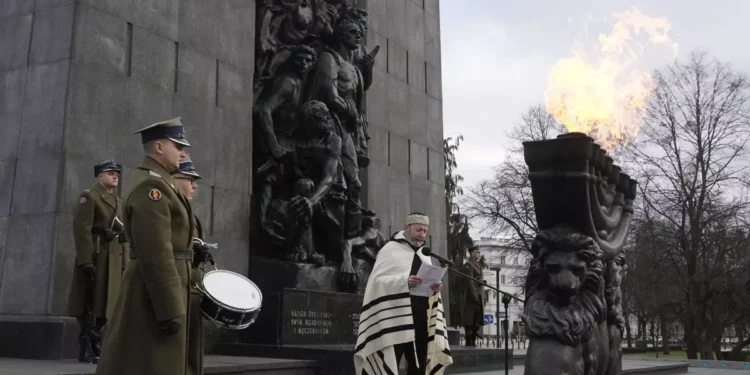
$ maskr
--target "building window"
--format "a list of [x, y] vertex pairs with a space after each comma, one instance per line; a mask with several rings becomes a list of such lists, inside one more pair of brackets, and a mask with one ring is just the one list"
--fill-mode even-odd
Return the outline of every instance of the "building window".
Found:
[[506, 264], [506, 258], [505, 256], [501, 256], [500, 259], [500, 263], [502, 264]]
[[505, 280], [505, 275], [501, 275], [501, 284], [505, 284], [506, 283]]

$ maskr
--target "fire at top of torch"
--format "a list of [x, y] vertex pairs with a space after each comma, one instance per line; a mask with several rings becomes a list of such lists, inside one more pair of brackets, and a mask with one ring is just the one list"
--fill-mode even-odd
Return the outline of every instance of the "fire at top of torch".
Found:
[[[551, 114], [571, 132], [581, 132], [590, 135], [604, 148], [611, 151], [618, 146], [625, 145], [636, 137], [644, 119], [644, 109], [654, 87], [654, 80], [646, 67], [648, 63], [646, 53], [647, 47], [668, 48], [674, 60], [677, 53], [677, 44], [670, 39], [671, 22], [665, 17], [649, 17], [634, 7], [624, 12], [614, 14], [617, 21], [609, 35], [600, 34], [594, 55], [587, 54], [582, 43], [576, 42], [572, 46], [573, 57], [558, 60], [550, 70], [545, 98], [547, 111]], [[647, 42], [636, 40], [642, 30], [647, 38]]]

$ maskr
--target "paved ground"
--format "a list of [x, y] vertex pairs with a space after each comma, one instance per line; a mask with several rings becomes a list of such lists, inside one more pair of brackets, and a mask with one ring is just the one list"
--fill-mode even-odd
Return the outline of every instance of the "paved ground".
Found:
[[[712, 369], [696, 368], [689, 368], [688, 372], [689, 374], [704, 375], [750, 375], [750, 371], [742, 370]], [[629, 360], [625, 359], [623, 362], [623, 369], [638, 368], [648, 365], [659, 366], [655, 363], [648, 364], [644, 362], [636, 360]], [[499, 371], [481, 372], [463, 373], [459, 375], [504, 375], [504, 370]], [[523, 375], [524, 370], [523, 366], [515, 366], [515, 368], [509, 371], [509, 375]]]
[[[55, 361], [27, 360], [7, 358], [0, 358], [0, 375], [82, 375], [93, 374], [95, 370], [95, 365], [89, 364], [81, 364], [74, 360]], [[251, 357], [206, 356], [206, 368], [221, 367], [228, 369], [241, 369], [247, 366], [253, 366], [256, 368], [262, 364], [263, 368], [295, 367], [302, 366], [310, 361], [296, 361]]]
[[[74, 360], [58, 361], [46, 361], [0, 358], [0, 375], [72, 375], [93, 374], [95, 365], [80, 364]], [[261, 362], [272, 366], [276, 362], [284, 362], [288, 360], [278, 360], [261, 358], [243, 357], [207, 356], [207, 367], [217, 367], [253, 365]], [[694, 367], [689, 369], [689, 374], [704, 375], [750, 375], [750, 370], [707, 369]], [[655, 362], [648, 362], [630, 359], [623, 359], [623, 369], [657, 366], [662, 364]], [[488, 372], [482, 372], [462, 373], [462, 375], [504, 375], [504, 371], [492, 371]], [[517, 366], [510, 371], [508, 375], [523, 375], [523, 366]]]
[[[745, 375], [750, 374], [750, 371], [736, 370], [708, 369], [698, 368], [690, 368], [687, 373], [699, 375]], [[506, 371], [502, 370], [500, 371], [478, 372], [473, 372], [461, 373], [461, 375], [504, 375]], [[641, 365], [641, 367], [645, 364], [641, 361], [627, 360], [628, 359], [622, 361], [623, 369], [634, 368], [632, 367]], [[508, 372], [509, 375], [523, 375], [523, 366], [517, 366]]]

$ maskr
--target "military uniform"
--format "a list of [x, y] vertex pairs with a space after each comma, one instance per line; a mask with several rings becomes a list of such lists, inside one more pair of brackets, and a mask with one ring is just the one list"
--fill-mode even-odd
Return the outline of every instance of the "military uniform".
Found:
[[[189, 306], [189, 318], [188, 316], [190, 330], [188, 334], [188, 366], [191, 370], [190, 374], [203, 374], [204, 345], [203, 330], [203, 318], [200, 308], [202, 297], [201, 291], [195, 286], [202, 287], [202, 283], [204, 272], [199, 266], [198, 262], [194, 262], [191, 271], [191, 284]], [[203, 240], [204, 236], [202, 226], [197, 217], [195, 217], [196, 228], [195, 228], [194, 237]]]
[[[464, 285], [463, 300], [461, 311], [462, 322], [465, 330], [465, 346], [475, 346], [476, 337], [480, 337], [479, 330], [483, 323], [483, 314], [485, 301], [483, 287], [479, 284], [470, 280], [462, 280]], [[461, 268], [461, 272], [477, 280], [483, 280], [483, 275], [482, 268], [478, 260], [469, 259]], [[474, 247], [470, 251], [478, 251], [478, 248]]]
[[[120, 288], [122, 275], [128, 261], [128, 254], [122, 219], [122, 200], [114, 193], [108, 192], [105, 187], [98, 183], [79, 195], [73, 222], [73, 231], [77, 255], [68, 307], [68, 315], [77, 317], [81, 326], [81, 332], [79, 336], [79, 360], [83, 362], [95, 361], [99, 355], [101, 330], [107, 319], [111, 318]], [[108, 171], [121, 172], [121, 167], [111, 160], [94, 166], [95, 176]]]
[[[202, 287], [202, 283], [204, 272], [201, 265], [206, 261], [211, 260], [211, 256], [208, 251], [208, 247], [203, 244], [204, 236], [203, 226], [196, 215], [195, 220], [196, 225], [193, 237], [199, 241], [193, 241], [193, 260], [191, 272], [190, 306], [188, 319], [190, 330], [188, 334], [188, 366], [191, 370], [190, 374], [203, 374], [204, 343], [203, 336], [203, 320], [200, 308], [202, 294], [199, 288]], [[180, 162], [179, 170], [176, 174], [178, 179], [180, 174], [186, 175], [195, 180], [202, 178], [195, 169], [192, 161], [189, 159]]]
[[[138, 168], [134, 181], [134, 187], [125, 201], [125, 222], [126, 232], [131, 244], [131, 260], [123, 276], [123, 286], [102, 347], [102, 359], [96, 369], [97, 375], [163, 375], [199, 374], [201, 370], [191, 369], [190, 332], [201, 328], [192, 326], [191, 319], [194, 307], [190, 303], [193, 253], [192, 242], [196, 224], [191, 205], [177, 189], [170, 170], [152, 158], [147, 156]], [[184, 146], [190, 146], [184, 138], [184, 130], [178, 118], [167, 122], [154, 124], [140, 131], [143, 143], [161, 139], [169, 139]]]

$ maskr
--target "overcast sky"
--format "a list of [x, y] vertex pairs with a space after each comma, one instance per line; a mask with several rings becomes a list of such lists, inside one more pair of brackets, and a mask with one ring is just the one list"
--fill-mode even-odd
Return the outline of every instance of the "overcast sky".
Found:
[[491, 174], [492, 167], [504, 159], [503, 147], [508, 145], [507, 131], [518, 122], [525, 109], [536, 103], [543, 103], [548, 69], [559, 59], [571, 57], [571, 44], [581, 36], [585, 25], [591, 34], [610, 33], [614, 23], [612, 13], [625, 11], [633, 7], [651, 17], [667, 17], [672, 24], [671, 39], [679, 45], [679, 59], [696, 50], [703, 50], [740, 70], [750, 71], [750, 51], [745, 40], [750, 33], [750, 24], [746, 21], [750, 12], [750, 0], [715, 0], [710, 2], [693, 0], [589, 0], [585, 1], [561, 0], [441, 0], [441, 17], [444, 132], [446, 137], [461, 134], [465, 137], [458, 154], [458, 172], [465, 177], [464, 187], [470, 187]]

